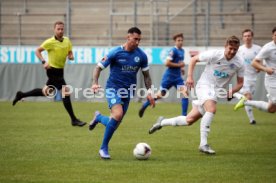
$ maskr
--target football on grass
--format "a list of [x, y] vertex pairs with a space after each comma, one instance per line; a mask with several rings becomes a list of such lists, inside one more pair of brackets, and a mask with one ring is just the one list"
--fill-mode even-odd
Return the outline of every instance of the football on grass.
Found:
[[146, 143], [138, 143], [135, 147], [133, 151], [133, 153], [136, 159], [141, 160], [145, 160], [149, 158], [151, 154], [151, 147]]

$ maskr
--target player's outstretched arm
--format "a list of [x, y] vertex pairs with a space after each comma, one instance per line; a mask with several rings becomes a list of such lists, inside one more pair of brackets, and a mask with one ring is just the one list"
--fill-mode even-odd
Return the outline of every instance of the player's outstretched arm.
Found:
[[188, 88], [189, 89], [193, 88], [194, 86], [193, 74], [195, 66], [199, 59], [198, 55], [193, 57], [192, 57], [189, 64], [187, 77], [186, 84], [186, 85]]
[[145, 70], [147, 71], [142, 71], [144, 77], [144, 81], [145, 85], [148, 90], [148, 94], [147, 97], [150, 102], [151, 106], [154, 107], [155, 107], [155, 105], [154, 94], [152, 90], [151, 91], [152, 82], [149, 72], [149, 70]]
[[102, 87], [98, 84], [98, 80], [100, 76], [100, 74], [102, 70], [98, 65], [97, 65], [93, 71], [92, 82], [92, 84], [91, 89], [96, 93], [98, 92], [99, 88], [100, 88]]
[[262, 64], [261, 60], [255, 59], [251, 62], [253, 63], [251, 64], [255, 69], [263, 71], [270, 75], [274, 73], [274, 70], [271, 68], [267, 67]]
[[69, 51], [68, 54], [68, 59], [70, 60], [74, 60], [73, 52], [71, 51]]

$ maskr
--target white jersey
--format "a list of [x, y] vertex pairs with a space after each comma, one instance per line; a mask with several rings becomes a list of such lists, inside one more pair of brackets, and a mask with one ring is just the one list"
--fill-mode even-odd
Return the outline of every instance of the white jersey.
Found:
[[237, 74], [238, 77], [243, 77], [244, 75], [244, 67], [242, 59], [240, 56], [236, 55], [230, 60], [229, 61], [225, 58], [224, 51], [225, 50], [211, 50], [199, 54], [199, 61], [202, 62], [207, 62], [207, 64], [204, 71], [201, 76], [198, 82], [198, 85], [213, 85], [214, 87], [225, 88], [229, 83], [234, 75]]
[[244, 78], [245, 82], [250, 81], [256, 81], [257, 79], [257, 71], [251, 64], [254, 59], [260, 50], [261, 48], [260, 46], [253, 44], [251, 48], [248, 48], [244, 45], [240, 46], [238, 52], [238, 53], [241, 57], [243, 60], [243, 62], [245, 67]]
[[265, 76], [265, 81], [267, 84], [271, 86], [276, 87], [276, 43], [275, 45], [274, 41], [271, 41], [263, 46], [263, 47], [257, 55], [256, 58], [258, 60], [265, 60], [266, 66], [271, 68], [274, 69], [274, 73], [272, 75], [268, 75], [267, 72]]

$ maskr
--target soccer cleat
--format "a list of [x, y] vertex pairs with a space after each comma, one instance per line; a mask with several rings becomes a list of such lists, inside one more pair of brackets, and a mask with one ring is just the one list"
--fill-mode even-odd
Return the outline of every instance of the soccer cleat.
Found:
[[235, 105], [234, 109], [235, 111], [239, 109], [244, 107], [244, 102], [247, 100], [246, 97], [242, 97], [239, 102]]
[[250, 123], [251, 125], [255, 125], [256, 123], [255, 119], [254, 121], [253, 119]]
[[206, 154], [214, 155], [215, 153], [216, 152], [212, 149], [211, 148], [208, 144], [204, 145], [199, 147], [199, 151]]
[[138, 114], [140, 118], [142, 118], [146, 109], [146, 107], [142, 106], [140, 109]]
[[85, 123], [87, 122], [83, 122], [78, 119], [73, 120], [71, 122], [72, 126], [77, 126], [81, 127], [87, 124]]
[[22, 95], [23, 93], [20, 91], [19, 90], [16, 94], [16, 95], [12, 103], [13, 106], [19, 101], [23, 98]]
[[89, 129], [90, 131], [94, 129], [98, 123], [97, 119], [96, 121], [98, 115], [100, 115], [100, 112], [99, 111], [95, 111], [94, 116], [94, 117], [91, 121], [89, 125]]
[[161, 121], [165, 118], [161, 116], [160, 116], [155, 124], [150, 128], [149, 133], [150, 134], [154, 133], [156, 131], [161, 129], [162, 128], [161, 123]]
[[100, 157], [103, 159], [110, 159], [111, 158], [108, 152], [108, 150], [104, 149], [100, 149], [99, 152]]

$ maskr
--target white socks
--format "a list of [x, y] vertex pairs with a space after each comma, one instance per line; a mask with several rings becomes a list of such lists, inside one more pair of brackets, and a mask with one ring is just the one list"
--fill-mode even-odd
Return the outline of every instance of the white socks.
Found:
[[203, 116], [201, 120], [200, 127], [200, 146], [203, 146], [209, 143], [207, 143], [208, 134], [210, 131], [210, 126], [214, 116], [214, 114], [210, 112], [206, 112]]
[[236, 92], [236, 93], [233, 94], [234, 97], [240, 100], [243, 96], [244, 97], [245, 96], [241, 94]]
[[262, 111], [268, 112], [269, 103], [268, 102], [260, 101], [256, 101], [248, 100], [243, 103], [247, 106], [251, 106], [256, 108]]
[[161, 122], [161, 126], [184, 126], [188, 125], [186, 121], [186, 116], [179, 116], [177, 117], [165, 119], [164, 118]]
[[253, 108], [250, 106], [245, 106], [245, 110], [249, 119], [249, 120], [251, 123], [254, 119], [255, 121], [253, 113]]

